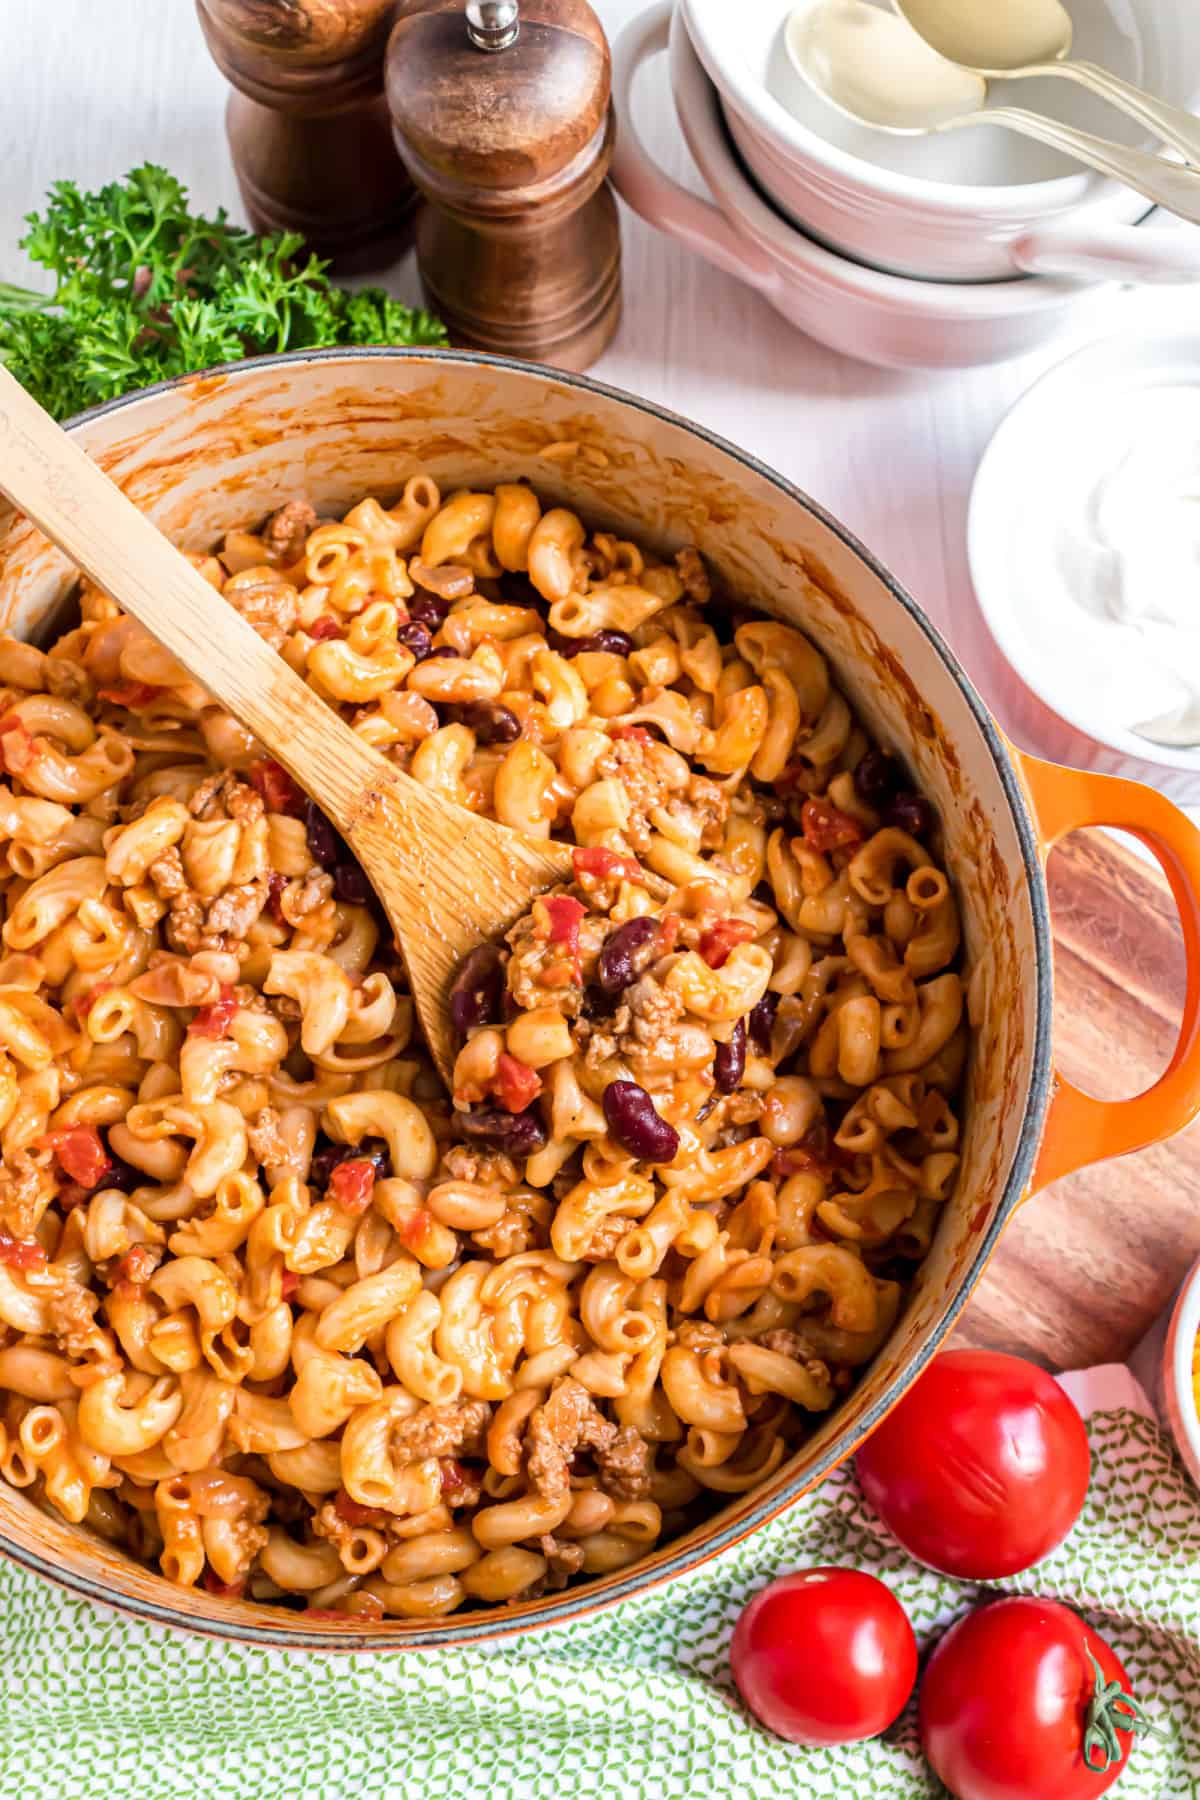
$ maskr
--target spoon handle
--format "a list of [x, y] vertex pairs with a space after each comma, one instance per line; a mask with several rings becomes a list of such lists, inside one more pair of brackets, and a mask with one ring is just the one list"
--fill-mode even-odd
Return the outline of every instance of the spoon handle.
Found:
[[297, 779], [315, 792], [342, 832], [349, 830], [370, 788], [399, 774], [346, 727], [329, 708], [259, 636], [0, 364], [0, 491], [101, 588], [115, 596], [213, 697], [232, 712]]
[[1072, 80], [1106, 100], [1143, 125], [1166, 145], [1176, 150], [1191, 164], [1200, 165], [1200, 119], [1186, 110], [1173, 106], [1098, 65], [1081, 61], [1064, 61], [1034, 65], [1018, 70], [1019, 76], [1057, 76]]
[[935, 128], [941, 131], [984, 125], [1000, 125], [1038, 140], [1119, 181], [1188, 222], [1200, 223], [1200, 171], [1068, 126], [1042, 115], [1015, 108], [1001, 107], [964, 115]]

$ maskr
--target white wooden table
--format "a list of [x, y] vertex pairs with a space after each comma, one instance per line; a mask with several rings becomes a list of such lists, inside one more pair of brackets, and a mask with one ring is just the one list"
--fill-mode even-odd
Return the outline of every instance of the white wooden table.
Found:
[[[846, 360], [794, 332], [758, 296], [657, 234], [624, 211], [625, 311], [620, 333], [594, 373], [696, 419], [769, 461], [837, 514], [882, 558], [942, 628], [1003, 722], [1004, 683], [973, 598], [966, 563], [964, 525], [971, 480], [980, 454], [1005, 410], [1040, 372], [1074, 347], [1071, 338], [1009, 364], [957, 372], [899, 374]], [[204, 45], [191, 0], [0, 0], [7, 68], [0, 118], [0, 279], [28, 280], [28, 267], [16, 246], [22, 219], [60, 176], [94, 187], [146, 159], [164, 163], [188, 185], [198, 206], [241, 210], [222, 129], [226, 87]], [[1114, 292], [1079, 341], [1113, 330], [1167, 323], [1196, 328], [1194, 288]], [[670, 169], [697, 183], [676, 125], [660, 61], [658, 91], [645, 96], [648, 140]], [[645, 0], [595, 0], [612, 36]], [[396, 292], [417, 298], [411, 258], [386, 278]]]

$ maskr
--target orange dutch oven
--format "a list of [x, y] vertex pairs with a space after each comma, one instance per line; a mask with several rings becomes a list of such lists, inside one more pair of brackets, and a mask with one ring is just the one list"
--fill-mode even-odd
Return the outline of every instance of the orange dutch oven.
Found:
[[[949, 649], [915, 603], [843, 526], [779, 475], [698, 426], [596, 382], [521, 364], [449, 351], [401, 352], [381, 349], [271, 357], [135, 394], [80, 416], [71, 432], [178, 543], [207, 550], [229, 526], [258, 519], [298, 494], [325, 511], [343, 510], [369, 492], [388, 502], [417, 467], [428, 470], [444, 490], [527, 477], [546, 498], [578, 508], [590, 522], [669, 547], [694, 542], [738, 598], [803, 628], [828, 656], [843, 690], [877, 741], [900, 754], [937, 808], [964, 922], [973, 1046], [968, 1072], [960, 1179], [893, 1335], [847, 1399], [774, 1476], [630, 1569], [524, 1603], [415, 1623], [345, 1624], [175, 1587], [85, 1532], [45, 1514], [0, 1482], [0, 1548], [27, 1569], [148, 1620], [278, 1647], [355, 1649], [461, 1644], [573, 1619], [693, 1568], [773, 1517], [855, 1451], [952, 1329], [1016, 1209], [1059, 1177], [1092, 1162], [1137, 1151], [1184, 1129], [1200, 1108], [1200, 834], [1167, 799], [1132, 782], [1059, 768], [1020, 753], [1005, 739]], [[1168, 1070], [1142, 1095], [1112, 1104], [1089, 1097], [1056, 1073], [1051, 1032], [1053, 960], [1043, 861], [1052, 845], [1075, 828], [1103, 824], [1132, 832], [1156, 855], [1170, 883], [1182, 918], [1188, 965], [1182, 1027]], [[0, 512], [0, 620], [25, 638], [42, 632], [70, 593], [71, 571], [23, 519]]]

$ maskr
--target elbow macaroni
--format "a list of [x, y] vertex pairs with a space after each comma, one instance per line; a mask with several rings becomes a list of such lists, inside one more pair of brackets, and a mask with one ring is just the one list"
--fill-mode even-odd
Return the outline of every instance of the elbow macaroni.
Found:
[[413, 1007], [392, 937], [347, 850], [280, 769], [108, 598], [82, 583], [79, 622], [48, 654], [9, 640], [0, 650], [0, 1477], [185, 1584], [379, 1617], [427, 1618], [625, 1567], [693, 1512], [767, 1479], [880, 1348], [903, 1305], [902, 1273], [926, 1255], [957, 1176], [966, 1006], [959, 913], [926, 801], [859, 778], [871, 750], [819, 651], [792, 626], [760, 617], [726, 630], [695, 551], [661, 562], [515, 482], [443, 496], [419, 473], [390, 508], [367, 498], [339, 522], [292, 501], [258, 532], [231, 531], [206, 577], [353, 728], [426, 786], [531, 834], [573, 839], [576, 874], [463, 970], [456, 1007], [463, 1038], [448, 1099], [413, 1033]]

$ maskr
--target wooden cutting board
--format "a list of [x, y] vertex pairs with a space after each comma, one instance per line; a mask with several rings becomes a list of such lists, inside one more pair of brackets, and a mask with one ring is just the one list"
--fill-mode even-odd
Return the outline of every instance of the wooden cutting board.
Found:
[[[1200, 1251], [1200, 1121], [1170, 1143], [1066, 1177], [1028, 1202], [1014, 1217], [966, 1313], [956, 1341], [1021, 1353], [1056, 1369], [1124, 1359], [1165, 1306]], [[1166, 1066], [1174, 1046], [1185, 984], [1182, 936], [1170, 889], [1152, 866], [1103, 833], [1075, 833], [1050, 857], [1049, 876], [1056, 956], [1054, 1038], [1057, 1066], [1066, 1077], [1102, 1099], [1117, 1098], [1143, 1089]]]

